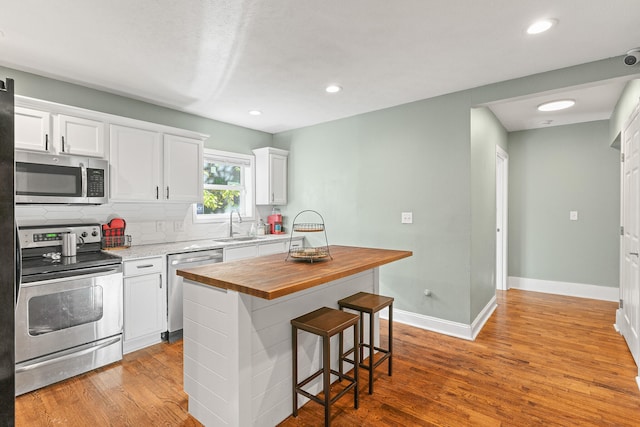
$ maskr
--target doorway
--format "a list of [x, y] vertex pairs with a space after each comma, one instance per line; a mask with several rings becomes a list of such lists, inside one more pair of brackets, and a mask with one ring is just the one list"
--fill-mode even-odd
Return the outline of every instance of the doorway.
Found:
[[496, 145], [496, 288], [499, 290], [508, 290], [507, 275], [507, 248], [508, 244], [507, 240], [508, 212], [508, 154], [500, 147]]

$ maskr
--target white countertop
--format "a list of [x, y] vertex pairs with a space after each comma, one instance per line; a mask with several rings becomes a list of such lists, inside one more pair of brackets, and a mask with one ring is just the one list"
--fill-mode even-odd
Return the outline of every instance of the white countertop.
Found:
[[163, 256], [168, 254], [188, 252], [219, 248], [256, 245], [254, 244], [261, 243], [287, 241], [292, 237], [288, 234], [281, 234], [279, 235], [274, 235], [258, 236], [255, 240], [230, 242], [221, 242], [217, 241], [213, 238], [197, 240], [141, 245], [133, 246], [126, 249], [121, 249], [107, 250], [108, 252], [119, 256], [126, 260], [159, 256]]

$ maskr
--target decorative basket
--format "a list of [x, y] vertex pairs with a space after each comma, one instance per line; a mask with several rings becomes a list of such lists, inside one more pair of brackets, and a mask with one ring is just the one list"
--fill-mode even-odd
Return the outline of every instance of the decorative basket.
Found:
[[114, 236], [106, 236], [101, 239], [103, 249], [123, 249], [131, 247], [131, 240], [132, 240], [130, 235], [118, 235]]

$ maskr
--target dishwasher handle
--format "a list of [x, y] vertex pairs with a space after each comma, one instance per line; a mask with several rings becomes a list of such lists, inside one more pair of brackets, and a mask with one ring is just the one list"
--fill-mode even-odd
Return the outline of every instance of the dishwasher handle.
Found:
[[172, 261], [171, 264], [173, 266], [177, 266], [185, 264], [200, 262], [213, 261], [222, 261], [222, 255], [207, 255], [205, 256], [199, 256], [183, 259], [177, 259]]

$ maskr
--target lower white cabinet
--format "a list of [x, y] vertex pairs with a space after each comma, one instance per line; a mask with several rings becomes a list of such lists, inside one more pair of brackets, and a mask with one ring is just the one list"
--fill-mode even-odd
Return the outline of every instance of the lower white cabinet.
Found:
[[127, 353], [161, 342], [161, 333], [166, 331], [166, 303], [167, 299], [166, 288], [166, 279], [163, 274], [165, 257], [155, 257], [128, 261], [124, 261], [124, 332], [123, 353]]

